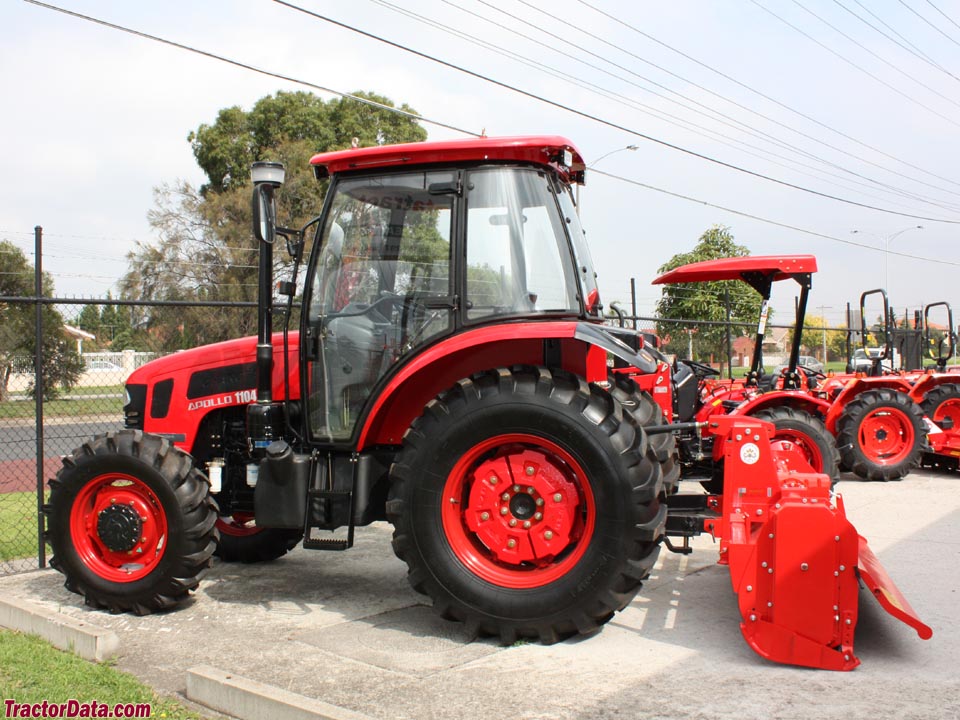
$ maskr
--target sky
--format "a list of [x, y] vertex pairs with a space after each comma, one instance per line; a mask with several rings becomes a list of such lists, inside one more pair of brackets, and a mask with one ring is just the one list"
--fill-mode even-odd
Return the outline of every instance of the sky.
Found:
[[[945, 299], [960, 309], [960, 142], [960, 0], [674, 0], [670, 2], [593, 0], [358, 0], [347, 2], [295, 0], [295, 4], [343, 24], [324, 21], [270, 0], [149, 1], [60, 0], [60, 7], [336, 91], [370, 90], [411, 106], [423, 117], [471, 133], [494, 135], [559, 134], [573, 140], [590, 167], [579, 201], [604, 299], [629, 303], [631, 277], [636, 280], [639, 313], [651, 314], [660, 292], [649, 284], [673, 254], [690, 250], [705, 229], [724, 224], [754, 254], [811, 253], [819, 260], [809, 310], [838, 326], [861, 291], [885, 285], [898, 312]], [[0, 236], [33, 254], [33, 227], [44, 228], [44, 268], [53, 275], [58, 296], [99, 297], [114, 289], [136, 244], [155, 241], [147, 221], [155, 186], [178, 181], [204, 182], [186, 137], [232, 104], [248, 109], [265, 94], [306, 88], [18, 0], [6, 0], [0, 8], [0, 77], [3, 156], [14, 172], [0, 180]], [[350, 30], [347, 25], [495, 80], [499, 85]], [[792, 307], [796, 285], [777, 286], [773, 303], [782, 320]], [[423, 122], [431, 140], [464, 137], [463, 132]]]

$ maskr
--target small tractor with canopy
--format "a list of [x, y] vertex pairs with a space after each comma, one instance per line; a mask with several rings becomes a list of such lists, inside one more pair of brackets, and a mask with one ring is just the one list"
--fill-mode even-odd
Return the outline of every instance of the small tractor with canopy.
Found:
[[[277, 226], [274, 198], [283, 181], [283, 166], [263, 162], [254, 166], [254, 233], [260, 247], [258, 335], [200, 347], [155, 360], [134, 372], [126, 382], [125, 429], [96, 436], [65, 457], [45, 508], [47, 535], [66, 586], [95, 607], [144, 614], [172, 607], [196, 588], [216, 552], [223, 561], [275, 560], [299, 543], [310, 549], [347, 550], [357, 528], [383, 519], [393, 524], [393, 552], [407, 564], [409, 582], [445, 617], [508, 644], [525, 637], [549, 642], [595, 631], [633, 600], [666, 538], [713, 533], [738, 595], [744, 636], [757, 653], [776, 661], [848, 671], [859, 663], [852, 650], [859, 577], [892, 615], [930, 635], [848, 521], [829, 477], [816, 472], [794, 444], [772, 442], [773, 425], [751, 417], [721, 416], [686, 424], [723, 440], [723, 496], [679, 493], [674, 431], [652, 396], [629, 378], [661, 375], [665, 365], [642, 346], [639, 336], [605, 328], [596, 278], [570, 186], [585, 179], [582, 156], [568, 139], [546, 136], [476, 139], [348, 149], [312, 158], [317, 177], [330, 183], [322, 213], [299, 231]], [[292, 259], [291, 277], [278, 285], [287, 307], [282, 333], [273, 333], [273, 254], [283, 238]]]

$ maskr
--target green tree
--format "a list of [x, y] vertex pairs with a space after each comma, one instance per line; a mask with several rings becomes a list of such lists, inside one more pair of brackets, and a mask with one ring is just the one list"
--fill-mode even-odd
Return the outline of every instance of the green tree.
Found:
[[[658, 334], [670, 339], [666, 349], [685, 358], [688, 353], [688, 329], [696, 331], [693, 339], [695, 359], [708, 359], [725, 356], [726, 331], [723, 325], [706, 325], [698, 321], [724, 321], [726, 317], [726, 298], [729, 298], [731, 321], [754, 323], [758, 317], [761, 299], [758, 293], [745, 283], [738, 281], [719, 281], [713, 282], [664, 285], [656, 310], [661, 319], [657, 324]], [[751, 254], [747, 247], [736, 243], [729, 228], [717, 225], [704, 232], [691, 251], [675, 255], [657, 271], [661, 273], [689, 263]], [[746, 327], [733, 327], [731, 337], [749, 333]], [[668, 322], [671, 318], [689, 322]]]
[[[801, 335], [801, 346], [803, 353], [813, 355], [825, 362], [846, 359], [846, 332], [841, 328], [832, 328], [824, 317], [816, 315], [806, 315], [804, 323], [804, 328]], [[793, 331], [788, 334], [788, 343], [792, 343]], [[826, 343], [827, 357], [823, 357], [824, 340]]]
[[[2, 297], [29, 296], [34, 294], [34, 270], [21, 250], [8, 241], [0, 241], [0, 401], [9, 400], [9, 380], [14, 371], [34, 373], [34, 358], [37, 354], [35, 326], [35, 308], [32, 304], [4, 302]], [[82, 361], [63, 329], [63, 318], [53, 305], [44, 305], [41, 312], [43, 328], [41, 351], [45, 399], [54, 399], [62, 389], [68, 389], [76, 383], [82, 371]], [[43, 275], [43, 293], [48, 296], [53, 296], [53, 280], [48, 274]], [[27, 391], [33, 396], [35, 389], [32, 379]]]
[[[120, 283], [122, 298], [153, 300], [215, 300], [254, 302], [257, 296], [258, 250], [251, 234], [250, 165], [257, 160], [276, 160], [286, 164], [286, 181], [277, 194], [278, 220], [285, 225], [297, 228], [319, 213], [328, 183], [316, 181], [308, 161], [314, 153], [349, 148], [356, 137], [359, 146], [426, 140], [426, 131], [412, 119], [349, 99], [326, 101], [306, 92], [281, 92], [260, 99], [249, 112], [237, 107], [222, 109], [213, 124], [204, 124], [188, 135], [196, 160], [208, 179], [199, 190], [184, 181], [155, 188], [155, 206], [147, 216], [159, 239], [139, 245], [128, 256], [128, 270]], [[149, 334], [152, 344], [160, 349], [172, 350], [253, 333], [256, 328], [256, 314], [248, 309], [176, 308], [134, 310], [130, 325]], [[289, 260], [278, 248], [275, 254], [275, 270], [282, 271]], [[390, 106], [389, 99], [368, 93], [356, 94]]]

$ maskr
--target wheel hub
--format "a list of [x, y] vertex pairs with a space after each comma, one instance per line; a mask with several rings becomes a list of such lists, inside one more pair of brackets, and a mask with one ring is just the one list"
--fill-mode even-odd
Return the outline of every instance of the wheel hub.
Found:
[[480, 463], [474, 470], [468, 504], [464, 517], [469, 528], [498, 561], [512, 565], [528, 563], [543, 565], [550, 562], [573, 542], [581, 499], [575, 485], [568, 480], [569, 469], [557, 458], [534, 449], [518, 448], [512, 452], [508, 451]]
[[138, 512], [131, 505], [121, 504], [113, 504], [98, 513], [97, 526], [97, 534], [105, 547], [114, 552], [126, 552], [132, 550], [139, 542], [142, 534], [143, 524]]

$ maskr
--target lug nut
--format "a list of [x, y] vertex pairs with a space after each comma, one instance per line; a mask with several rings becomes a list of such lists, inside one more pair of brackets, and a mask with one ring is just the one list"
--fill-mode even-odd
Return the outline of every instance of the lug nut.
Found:
[[529, 529], [531, 526], [531, 521], [527, 520], [528, 521], [524, 521], [523, 526], [525, 529]]
[[543, 498], [538, 498], [536, 499], [536, 503], [538, 506], [542, 506], [544, 503], [544, 502]]
[[500, 510], [501, 515], [505, 515], [509, 512], [508, 508], [504, 507]]
[[489, 519], [490, 516], [488, 512], [482, 512], [480, 518], [481, 516], [481, 520], [485, 521]]
[[514, 485], [512, 489], [514, 493], [520, 492], [521, 489], [519, 485]]
[[526, 491], [527, 493], [532, 495], [535, 491], [534, 487], [530, 486], [529, 485], [526, 489]]
[[502, 493], [504, 494], [500, 497], [505, 501], [508, 501], [510, 498], [510, 494], [508, 493]]
[[536, 514], [535, 512], [534, 519], [537, 520], [541, 520], [543, 516], [542, 513], [538, 512]]
[[562, 496], [560, 493], [556, 493], [553, 497], [554, 502], [558, 503], [562, 501]]
[[549, 530], [547, 530], [544, 534], [544, 538], [547, 540], [551, 540], [553, 537], [553, 532]]
[[512, 538], [508, 540], [507, 545], [508, 548], [512, 549], [516, 547], [516, 540]]
[[532, 465], [528, 465], [527, 467], [526, 465], [525, 471], [527, 476], [531, 476], [535, 474], [535, 469]]
[[496, 476], [491, 475], [489, 479], [489, 483], [492, 485], [496, 485], [498, 481]]
[[517, 521], [516, 518], [511, 518], [509, 522], [509, 524], [511, 527], [515, 527], [517, 525]]

